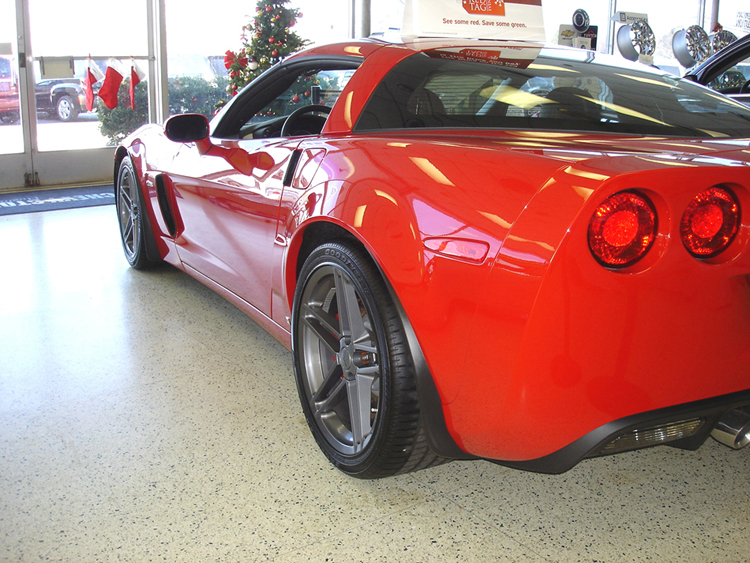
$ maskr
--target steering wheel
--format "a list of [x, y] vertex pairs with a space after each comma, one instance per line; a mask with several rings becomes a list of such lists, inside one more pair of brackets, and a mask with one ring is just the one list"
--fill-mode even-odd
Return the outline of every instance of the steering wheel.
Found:
[[750, 80], [748, 80], [742, 85], [739, 91], [740, 94], [743, 94], [748, 92], [749, 90], [750, 92]]
[[319, 112], [328, 115], [332, 111], [330, 107], [323, 105], [318, 105], [314, 104], [301, 107], [292, 112], [286, 119], [281, 130], [281, 137], [289, 137], [294, 130], [294, 127], [301, 116], [311, 113]]

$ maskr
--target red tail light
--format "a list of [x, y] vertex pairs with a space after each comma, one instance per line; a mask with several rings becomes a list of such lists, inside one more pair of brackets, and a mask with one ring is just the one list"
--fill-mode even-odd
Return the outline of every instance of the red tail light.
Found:
[[700, 258], [710, 258], [720, 253], [730, 245], [739, 229], [740, 221], [740, 208], [739, 203], [733, 193], [726, 189], [717, 187], [713, 187], [702, 192], [692, 200], [683, 215], [680, 225], [680, 232], [683, 243], [688, 251], [694, 256]]
[[656, 238], [656, 214], [650, 201], [643, 195], [629, 191], [615, 194], [606, 199], [596, 210], [590, 221], [588, 232], [588, 240], [590, 249], [595, 258], [604, 266], [618, 268], [629, 266], [641, 259], [649, 250]]

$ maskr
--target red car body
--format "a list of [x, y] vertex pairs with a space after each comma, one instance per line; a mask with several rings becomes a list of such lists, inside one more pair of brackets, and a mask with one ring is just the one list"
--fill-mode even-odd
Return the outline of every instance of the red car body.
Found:
[[[174, 143], [160, 126], [147, 126], [130, 137], [116, 152], [116, 174], [124, 157], [131, 157], [142, 196], [145, 223], [153, 238], [148, 256], [170, 262], [225, 296], [291, 349], [291, 321], [299, 271], [314, 242], [343, 231], [357, 240], [372, 258], [397, 303], [417, 367], [417, 386], [432, 451], [444, 458], [486, 458], [524, 469], [553, 472], [566, 470], [585, 457], [670, 441], [669, 437], [642, 440], [645, 432], [668, 434], [675, 424], [697, 420], [696, 427], [676, 436], [674, 445], [697, 448], [727, 411], [750, 405], [750, 215], [741, 214], [731, 243], [717, 255], [704, 258], [690, 255], [681, 236], [681, 218], [698, 194], [714, 186], [728, 187], [742, 211], [750, 209], [750, 143], [747, 139], [519, 128], [421, 128], [359, 132], [356, 127], [375, 92], [391, 70], [407, 58], [432, 50], [455, 53], [496, 47], [495, 43], [452, 40], [417, 40], [396, 45], [367, 40], [321, 47], [291, 57], [284, 64], [316, 58], [356, 58], [358, 67], [341, 91], [320, 134], [245, 140], [214, 135], [230, 108], [214, 120], [210, 138]], [[592, 218], [609, 196], [635, 191], [649, 199], [656, 217], [651, 245], [642, 258], [626, 267], [609, 267], [593, 256], [589, 239]]]

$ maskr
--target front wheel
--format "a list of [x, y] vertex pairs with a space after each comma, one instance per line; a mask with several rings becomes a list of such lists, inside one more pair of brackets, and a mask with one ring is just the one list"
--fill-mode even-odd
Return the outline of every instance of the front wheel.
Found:
[[147, 256], [147, 237], [151, 236], [146, 227], [143, 214], [147, 212], [144, 206], [134, 167], [130, 157], [126, 157], [120, 162], [115, 189], [115, 199], [121, 238], [124, 252], [129, 264], [136, 269], [143, 269], [158, 263]]
[[293, 306], [293, 349], [295, 372], [301, 403], [313, 435], [324, 453], [333, 464], [347, 474], [361, 478], [379, 478], [429, 467], [445, 461], [431, 453], [425, 439], [417, 395], [413, 362], [402, 323], [384, 282], [368, 254], [351, 243], [335, 242], [321, 245], [310, 254], [301, 271]]

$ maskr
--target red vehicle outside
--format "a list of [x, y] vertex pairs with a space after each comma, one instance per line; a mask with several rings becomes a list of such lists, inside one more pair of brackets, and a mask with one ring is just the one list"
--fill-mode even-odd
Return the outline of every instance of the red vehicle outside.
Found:
[[0, 56], [0, 121], [3, 123], [17, 123], [20, 117], [20, 109], [18, 79], [13, 59], [9, 57]]
[[295, 55], [248, 86], [209, 124], [199, 115], [183, 115], [137, 131], [118, 148], [115, 159], [116, 196], [126, 258], [139, 269], [163, 260], [189, 273], [233, 302], [292, 350], [301, 404], [317, 442], [333, 464], [353, 476], [373, 478], [419, 469], [449, 459], [479, 457], [534, 471], [561, 472], [588, 457], [662, 444], [695, 449], [711, 434], [736, 448], [750, 441], [750, 271], [750, 109], [706, 89], [642, 66], [624, 67], [598, 54], [518, 43], [456, 40], [416, 40], [397, 45], [367, 40], [321, 47]]

